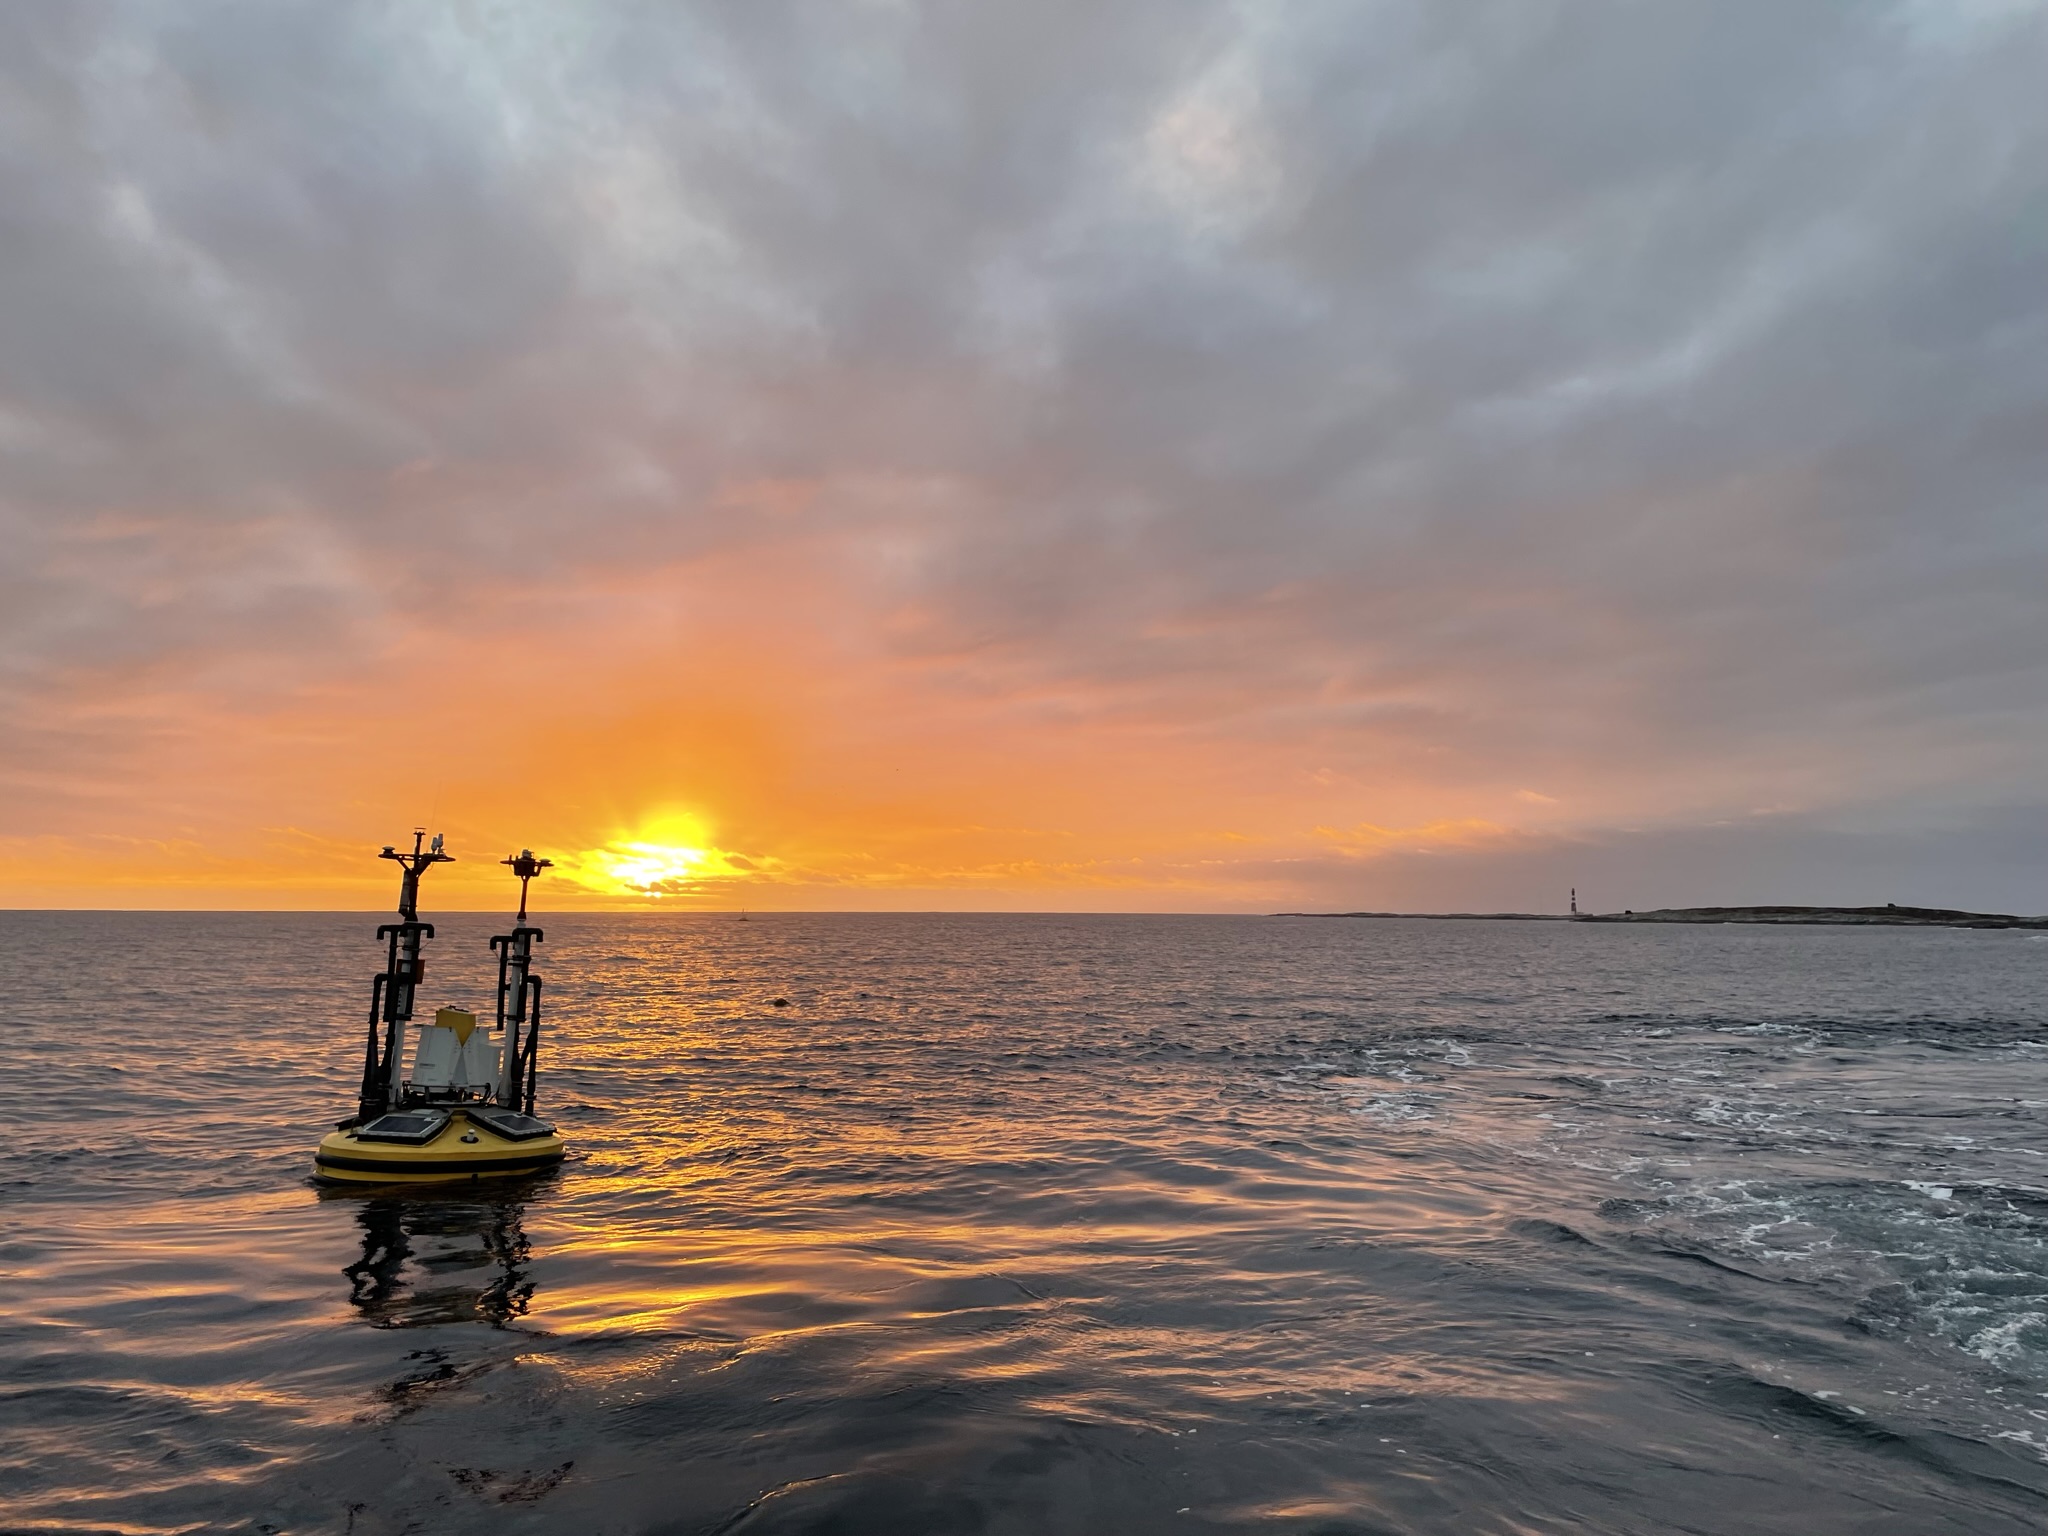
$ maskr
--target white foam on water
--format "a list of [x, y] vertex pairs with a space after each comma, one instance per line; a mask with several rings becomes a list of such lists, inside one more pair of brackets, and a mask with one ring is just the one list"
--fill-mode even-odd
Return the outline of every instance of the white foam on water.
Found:
[[1365, 1119], [1382, 1123], [1410, 1125], [1434, 1120], [1438, 1117], [1440, 1096], [1426, 1093], [1409, 1092], [1401, 1094], [1345, 1095], [1353, 1114]]
[[1965, 1342], [1964, 1346], [1969, 1352], [1995, 1364], [2005, 1365], [2024, 1362], [2040, 1354], [2044, 1346], [2048, 1346], [2048, 1313], [2027, 1311], [1996, 1326], [1985, 1329]]

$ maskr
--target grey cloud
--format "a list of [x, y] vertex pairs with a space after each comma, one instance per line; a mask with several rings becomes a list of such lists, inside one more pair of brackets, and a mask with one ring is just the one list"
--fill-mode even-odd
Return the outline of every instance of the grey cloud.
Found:
[[[1723, 762], [1732, 778], [1921, 809], [2029, 799], [2048, 754], [2048, 287], [2048, 117], [2037, 77], [2048, 26], [2038, 8], [1815, 4], [1334, 4], [1276, 9], [1129, 0], [1125, 4], [413, 7], [17, 6], [2, 48], [0, 500], [10, 530], [0, 655], [21, 710], [121, 666], [203, 669], [212, 653], [257, 643], [329, 668], [373, 643], [347, 613], [387, 611], [448, 570], [499, 580], [491, 539], [516, 530], [520, 560], [603, 572], [788, 533], [719, 494], [761, 477], [822, 482], [802, 525], [875, 530], [915, 551], [868, 595], [879, 625], [964, 693], [1056, 684], [1168, 722], [1316, 747], [1344, 772], [1427, 754], [1453, 780], [1599, 755], [1653, 778]], [[112, 510], [156, 530], [86, 549], [78, 528]]]

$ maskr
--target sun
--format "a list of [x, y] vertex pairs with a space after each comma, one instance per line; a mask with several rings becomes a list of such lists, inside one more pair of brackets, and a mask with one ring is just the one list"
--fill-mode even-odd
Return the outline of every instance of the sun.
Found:
[[638, 840], [610, 844], [601, 852], [603, 873], [607, 879], [624, 888], [656, 893], [695, 881], [715, 857], [714, 851], [699, 847], [662, 845]]
[[566, 871], [578, 884], [607, 895], [635, 895], [657, 898], [709, 893], [731, 884], [763, 878], [763, 862], [716, 846], [701, 818], [684, 813], [667, 813], [642, 824], [639, 828], [564, 860]]

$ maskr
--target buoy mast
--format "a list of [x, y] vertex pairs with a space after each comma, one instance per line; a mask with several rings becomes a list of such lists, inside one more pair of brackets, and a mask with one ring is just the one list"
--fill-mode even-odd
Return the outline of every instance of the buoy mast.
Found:
[[403, 854], [387, 844], [378, 856], [399, 863], [403, 872], [398, 906], [399, 922], [378, 927], [377, 938], [387, 941], [387, 969], [375, 978], [358, 1115], [365, 1118], [400, 1107], [403, 1095], [405, 1028], [412, 1019], [417, 988], [424, 975], [422, 940], [434, 936], [434, 925], [417, 920], [419, 877], [435, 863], [454, 861], [443, 849], [443, 835], [435, 833], [430, 846], [425, 846], [425, 828], [415, 828], [415, 849]]
[[522, 881], [519, 910], [512, 934], [491, 937], [490, 946], [499, 956], [497, 1021], [504, 1046], [496, 1097], [499, 1104], [530, 1115], [534, 1112], [538, 1046], [540, 1038], [542, 978], [531, 970], [533, 943], [544, 942], [544, 931], [527, 923], [527, 892], [530, 881], [553, 862], [535, 857], [529, 848], [502, 861]]

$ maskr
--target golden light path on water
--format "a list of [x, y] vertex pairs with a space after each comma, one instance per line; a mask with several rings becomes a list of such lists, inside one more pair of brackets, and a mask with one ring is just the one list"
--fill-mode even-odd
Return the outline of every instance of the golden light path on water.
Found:
[[[2032, 1165], [2025, 1121], [1970, 1109], [2019, 1092], [2048, 1100], [2025, 952], [2006, 935], [1647, 933], [1558, 924], [1311, 924], [1225, 919], [603, 915], [542, 912], [547, 1031], [540, 1104], [573, 1151], [553, 1178], [437, 1194], [320, 1192], [306, 1182], [311, 1145], [351, 1101], [364, 976], [381, 955], [362, 919], [277, 915], [20, 914], [0, 970], [24, 1021], [15, 1057], [42, 1089], [1, 1158], [7, 1303], [0, 1307], [0, 1478], [17, 1521], [152, 1534], [265, 1522], [281, 1530], [699, 1532], [1252, 1529], [1638, 1532], [1681, 1505], [1717, 1536], [1894, 1528], [1944, 1536], [2030, 1536], [2048, 1483], [2014, 1379], [2048, 1384], [2047, 1295], [2020, 1282], [2043, 1229], [2012, 1196]], [[496, 917], [439, 912], [426, 1001], [485, 1002]], [[1939, 1008], [2014, 1025], [1818, 1052], [1807, 1019], [1929, 1018]], [[1937, 1181], [1969, 1223], [1908, 1181]], [[1613, 1018], [1618, 989], [1644, 1016]]]

